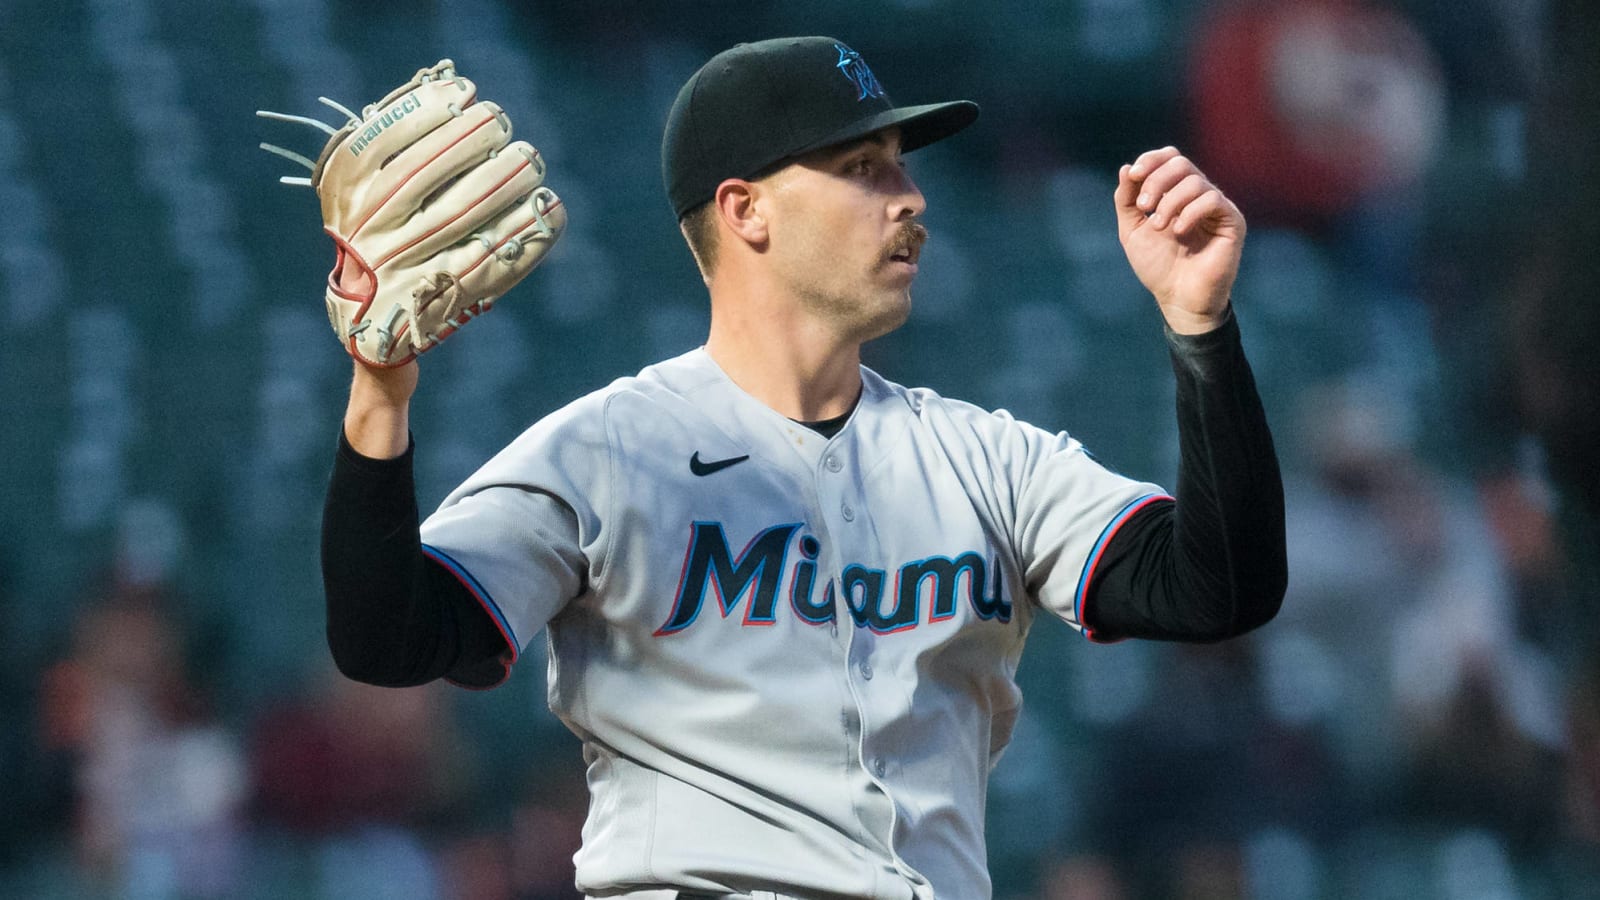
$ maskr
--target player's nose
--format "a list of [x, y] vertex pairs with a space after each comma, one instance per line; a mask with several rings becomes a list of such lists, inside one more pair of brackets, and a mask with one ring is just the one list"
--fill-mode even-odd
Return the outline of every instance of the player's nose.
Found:
[[899, 185], [891, 206], [891, 217], [894, 222], [920, 217], [926, 210], [926, 199], [906, 170], [900, 169]]

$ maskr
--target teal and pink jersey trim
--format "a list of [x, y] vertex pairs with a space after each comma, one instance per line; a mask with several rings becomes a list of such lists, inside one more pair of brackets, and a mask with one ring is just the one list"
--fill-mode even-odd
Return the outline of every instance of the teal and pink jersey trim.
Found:
[[1104, 528], [1092, 548], [1075, 591], [1073, 608], [1075, 619], [1086, 639], [1099, 642], [1114, 642], [1115, 639], [1102, 641], [1084, 620], [1084, 604], [1098, 566], [1110, 541], [1125, 523], [1137, 512], [1157, 502], [1174, 500], [1170, 495], [1159, 493], [1150, 493], [1134, 499], [1121, 509]]
[[520, 655], [520, 645], [509, 622], [489, 593], [466, 568], [440, 549], [424, 543], [420, 546], [423, 553], [435, 562], [447, 569], [473, 596], [484, 610], [489, 614], [509, 649], [509, 658], [502, 657], [505, 661], [506, 676]]

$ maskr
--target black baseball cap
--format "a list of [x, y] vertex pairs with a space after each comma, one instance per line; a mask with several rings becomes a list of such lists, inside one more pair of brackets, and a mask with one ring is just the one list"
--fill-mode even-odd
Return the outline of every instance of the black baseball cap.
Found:
[[902, 151], [914, 150], [960, 131], [978, 118], [978, 106], [968, 100], [896, 108], [860, 55], [838, 39], [814, 36], [775, 39], [737, 45], [710, 58], [681, 88], [667, 118], [662, 147], [663, 178], [669, 200], [679, 218], [712, 198], [718, 185], [726, 178], [751, 178], [778, 163], [816, 149], [843, 143], [894, 125], [901, 129]]

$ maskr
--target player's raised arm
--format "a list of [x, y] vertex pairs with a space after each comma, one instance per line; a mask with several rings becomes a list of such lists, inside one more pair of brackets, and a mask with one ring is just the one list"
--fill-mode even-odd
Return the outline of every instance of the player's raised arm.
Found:
[[1180, 455], [1176, 501], [1153, 502], [1133, 515], [1110, 539], [1091, 576], [1080, 617], [1091, 638], [1137, 637], [1205, 641], [1237, 636], [1270, 620], [1280, 608], [1287, 582], [1282, 482], [1270, 431], [1240, 339], [1229, 298], [1239, 267], [1246, 226], [1240, 211], [1183, 155], [1171, 146], [1145, 153], [1120, 169], [1114, 196], [1120, 237], [1134, 272], [1154, 295], [1168, 326], [1168, 345], [1176, 381]]
[[330, 648], [341, 671], [358, 680], [387, 685], [416, 685], [444, 675], [474, 686], [497, 682], [514, 652], [472, 594], [422, 552], [413, 480], [408, 406], [419, 381], [416, 358], [483, 313], [542, 260], [565, 228], [567, 211], [545, 183], [546, 165], [531, 144], [511, 140], [511, 123], [497, 104], [479, 100], [475, 83], [459, 75], [452, 61], [425, 68], [358, 114], [327, 98], [318, 99], [344, 117], [337, 127], [309, 117], [262, 112], [265, 118], [312, 126], [328, 134], [317, 160], [268, 143], [262, 148], [308, 168], [310, 177], [283, 178], [284, 183], [313, 187], [336, 258], [324, 295], [329, 320], [341, 345], [356, 361], [348, 404], [324, 510], [322, 556]]

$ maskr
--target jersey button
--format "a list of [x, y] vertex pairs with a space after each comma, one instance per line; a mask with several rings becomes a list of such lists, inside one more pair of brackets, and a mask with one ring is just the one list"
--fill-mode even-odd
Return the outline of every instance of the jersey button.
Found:
[[871, 680], [873, 677], [873, 670], [869, 662], [865, 661], [862, 661], [859, 667], [862, 678], [866, 680]]
[[837, 473], [841, 471], [843, 467], [842, 463], [837, 455], [829, 455], [825, 461], [825, 466], [829, 472]]
[[886, 763], [882, 757], [878, 757], [873, 760], [873, 770], [879, 778], [885, 777], [886, 769]]
[[841, 507], [841, 514], [844, 520], [848, 522], [854, 520], [855, 512], [852, 506], [845, 502]]

